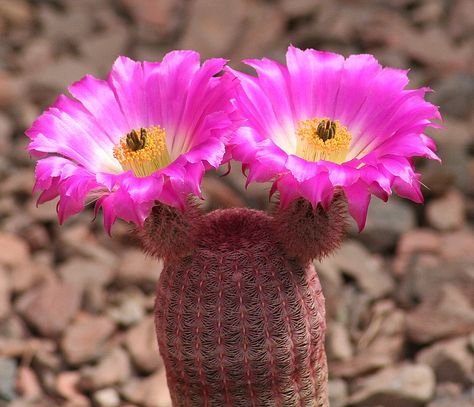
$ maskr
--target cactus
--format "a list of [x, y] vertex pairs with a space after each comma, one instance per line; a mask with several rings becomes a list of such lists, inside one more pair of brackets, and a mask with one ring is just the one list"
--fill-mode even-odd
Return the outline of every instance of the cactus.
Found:
[[345, 210], [343, 198], [338, 195], [327, 212], [318, 207], [314, 210], [308, 202], [300, 199], [272, 214], [245, 208], [217, 210], [204, 215], [191, 203], [184, 212], [159, 204], [155, 207], [138, 235], [148, 253], [164, 259], [164, 267], [157, 286], [155, 316], [158, 343], [165, 365], [168, 383], [174, 407], [221, 406], [278, 406], [321, 407], [328, 406], [326, 357], [324, 348], [325, 324], [324, 299], [318, 277], [310, 260], [327, 254], [341, 242], [345, 228]]

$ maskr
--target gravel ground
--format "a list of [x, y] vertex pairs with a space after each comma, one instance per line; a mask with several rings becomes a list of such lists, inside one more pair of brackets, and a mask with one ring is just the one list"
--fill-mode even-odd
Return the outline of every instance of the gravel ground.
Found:
[[[31, 193], [34, 163], [25, 151], [26, 139], [22, 133], [68, 84], [87, 73], [104, 76], [118, 53], [145, 60], [159, 59], [173, 48], [195, 48], [205, 57], [224, 55], [240, 68], [239, 59], [265, 56], [282, 59], [288, 44], [349, 53], [371, 52], [386, 65], [409, 68], [413, 87], [429, 86], [436, 90], [428, 97], [442, 108], [446, 128], [431, 134], [438, 142], [443, 164], [421, 163], [427, 205], [420, 206], [393, 198], [389, 205], [373, 201], [365, 231], [359, 235], [353, 227], [341, 250], [318, 266], [327, 301], [331, 406], [438, 407], [474, 407], [474, 72], [474, 2], [470, 0], [193, 0], [0, 0], [0, 406], [24, 407], [61, 406], [121, 406], [170, 407], [163, 368], [156, 347], [152, 317], [153, 288], [160, 271], [160, 264], [144, 256], [130, 236], [130, 225], [117, 223], [111, 240], [89, 210], [58, 227], [54, 202], [37, 208]], [[267, 207], [267, 186], [252, 186], [246, 193], [236, 165], [226, 179], [211, 173], [205, 180], [206, 208], [237, 206]]]

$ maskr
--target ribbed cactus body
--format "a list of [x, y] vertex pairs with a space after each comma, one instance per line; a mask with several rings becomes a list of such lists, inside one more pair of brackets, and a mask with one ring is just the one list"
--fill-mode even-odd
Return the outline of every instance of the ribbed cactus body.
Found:
[[309, 407], [328, 406], [327, 393], [327, 371], [324, 347], [325, 323], [324, 300], [319, 281], [312, 264], [288, 255], [275, 224], [275, 218], [262, 212], [245, 209], [227, 209], [213, 212], [201, 218], [194, 234], [188, 237], [193, 250], [182, 258], [165, 257], [165, 265], [157, 286], [156, 311], [156, 324], [159, 347], [165, 364], [168, 382], [174, 407], [227, 406], [258, 407], [262, 406]]

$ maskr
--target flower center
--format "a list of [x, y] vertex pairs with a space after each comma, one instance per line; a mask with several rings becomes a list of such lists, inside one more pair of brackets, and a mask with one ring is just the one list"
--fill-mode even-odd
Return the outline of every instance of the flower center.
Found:
[[125, 136], [121, 138], [119, 143], [115, 146], [113, 151], [114, 157], [118, 160], [125, 171], [132, 170], [135, 176], [140, 177], [144, 177], [148, 176], [157, 170], [166, 166], [170, 163], [170, 158], [166, 144], [166, 131], [159, 126], [153, 126], [148, 128], [141, 128], [138, 130], [133, 130]]
[[338, 121], [333, 121], [327, 118], [320, 119], [312, 119], [301, 121], [298, 126], [296, 133], [298, 138], [297, 145], [296, 154], [302, 158], [309, 161], [327, 160], [337, 163], [341, 163], [345, 161], [349, 148], [350, 142], [352, 137], [347, 128]]

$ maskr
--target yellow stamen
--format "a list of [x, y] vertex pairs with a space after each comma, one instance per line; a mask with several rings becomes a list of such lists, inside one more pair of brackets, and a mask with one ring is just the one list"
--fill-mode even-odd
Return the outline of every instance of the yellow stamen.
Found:
[[327, 160], [337, 163], [341, 163], [345, 161], [349, 148], [350, 142], [352, 137], [347, 128], [338, 121], [333, 121], [327, 118], [313, 119], [301, 121], [296, 131], [297, 137], [297, 149], [296, 154], [301, 157], [309, 161]]
[[119, 144], [115, 146], [113, 151], [114, 157], [118, 160], [125, 171], [132, 170], [135, 176], [140, 177], [148, 176], [157, 170], [166, 166], [170, 163], [170, 158], [166, 144], [166, 131], [159, 126], [153, 126], [148, 128], [141, 128], [138, 130], [133, 130], [125, 136], [121, 138]]

